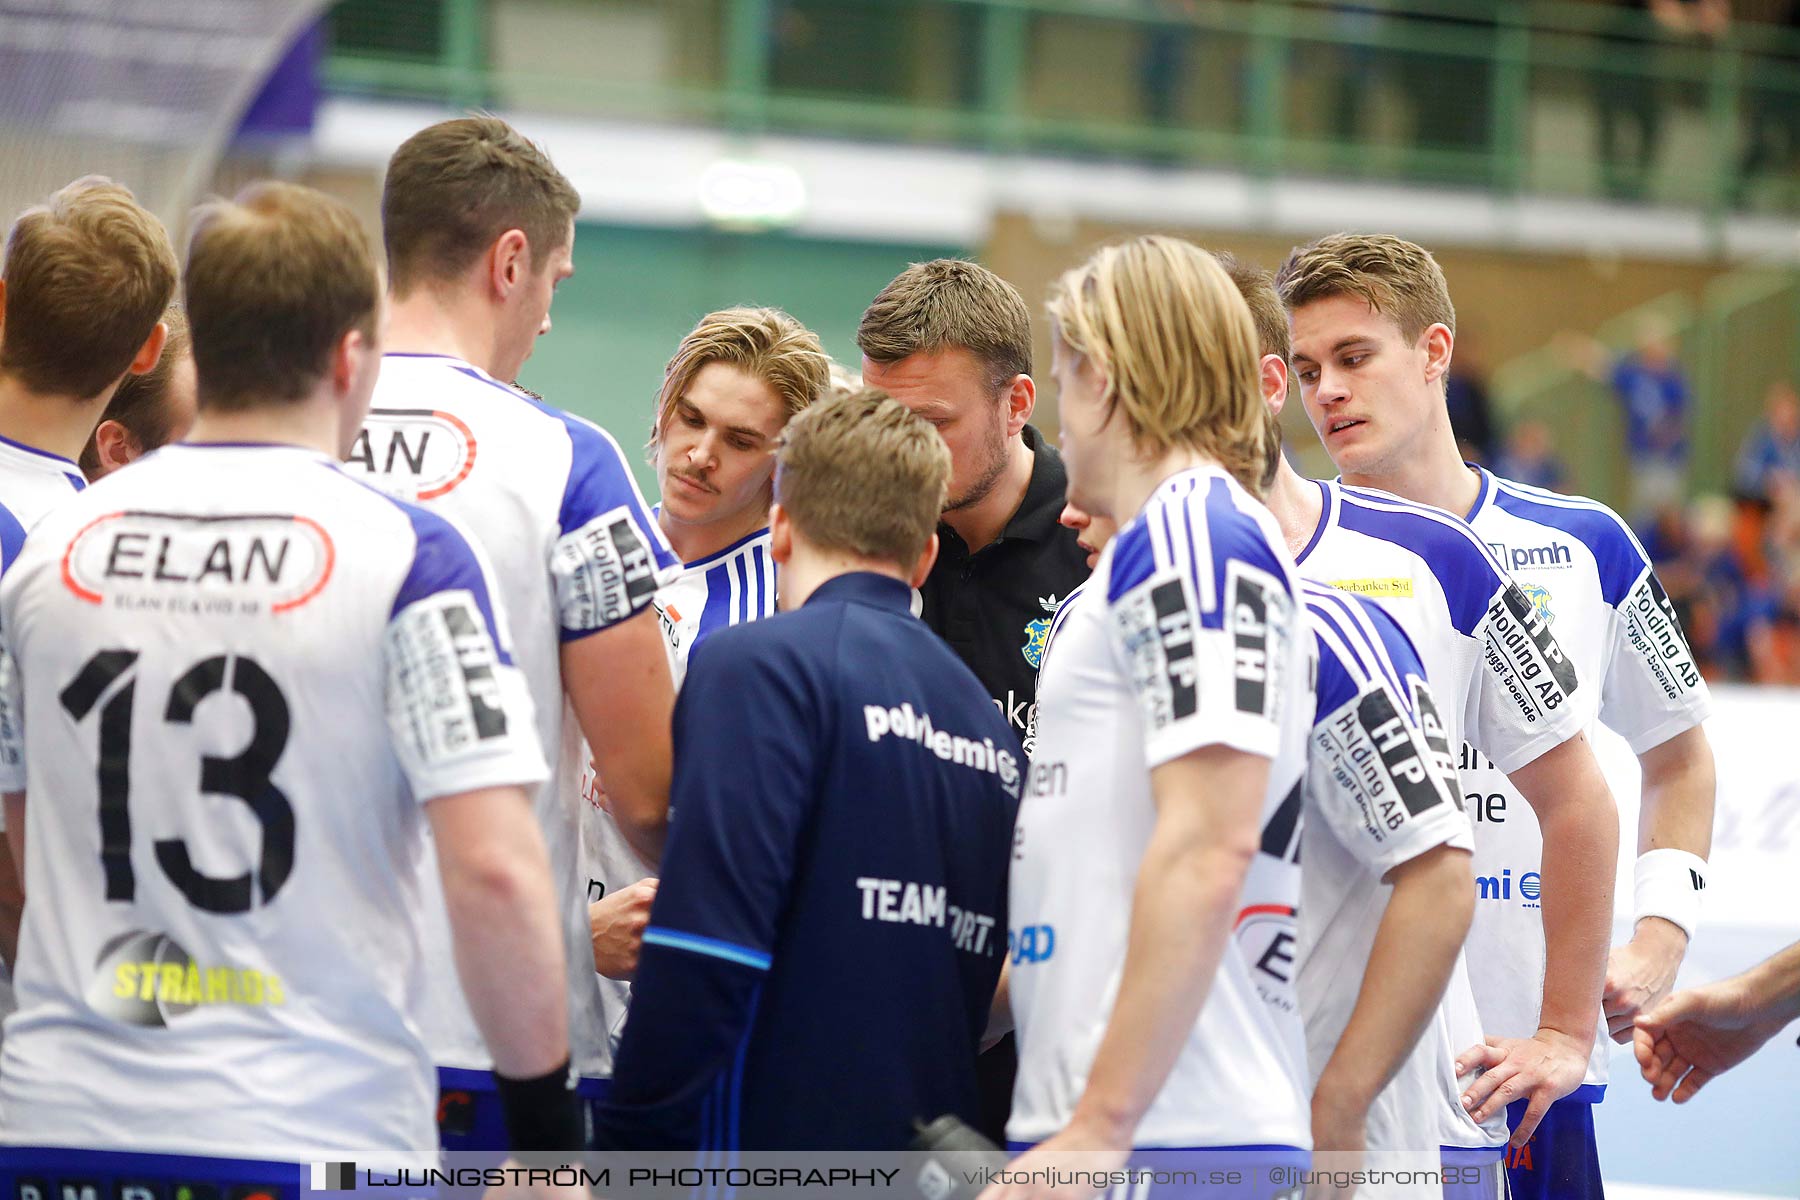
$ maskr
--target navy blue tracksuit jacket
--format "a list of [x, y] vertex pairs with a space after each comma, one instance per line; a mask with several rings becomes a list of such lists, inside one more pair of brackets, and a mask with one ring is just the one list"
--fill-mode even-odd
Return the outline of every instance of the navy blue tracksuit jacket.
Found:
[[975, 677], [910, 610], [910, 588], [895, 578], [857, 572], [828, 580], [797, 611], [718, 631], [695, 651], [675, 711], [671, 830], [608, 1104], [598, 1120], [597, 1144], [608, 1149], [784, 1150], [904, 1148], [914, 1122], [950, 1113], [976, 1119], [975, 1055], [1005, 952], [1007, 867], [1024, 763], [1017, 740]]

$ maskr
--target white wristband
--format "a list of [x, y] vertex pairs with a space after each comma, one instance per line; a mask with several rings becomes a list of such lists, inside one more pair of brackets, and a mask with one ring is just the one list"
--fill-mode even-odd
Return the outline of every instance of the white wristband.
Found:
[[1634, 925], [1646, 917], [1660, 917], [1678, 926], [1692, 939], [1697, 928], [1708, 865], [1703, 858], [1684, 850], [1665, 848], [1650, 851], [1640, 856], [1636, 861], [1634, 895]]

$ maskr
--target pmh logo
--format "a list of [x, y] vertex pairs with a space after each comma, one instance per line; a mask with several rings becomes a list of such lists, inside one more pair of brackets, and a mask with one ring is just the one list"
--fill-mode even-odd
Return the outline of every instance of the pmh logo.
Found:
[[1539, 871], [1527, 871], [1518, 876], [1516, 882], [1510, 868], [1506, 868], [1497, 876], [1477, 876], [1478, 899], [1483, 901], [1510, 902], [1516, 899], [1526, 908], [1540, 908], [1541, 888], [1541, 877]]

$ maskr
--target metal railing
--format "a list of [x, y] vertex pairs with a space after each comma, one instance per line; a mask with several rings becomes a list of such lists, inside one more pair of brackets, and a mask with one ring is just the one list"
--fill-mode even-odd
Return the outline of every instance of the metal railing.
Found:
[[[1724, 212], [1741, 205], [1800, 212], [1800, 33], [1741, 20], [1717, 39], [1669, 35], [1644, 13], [1597, 4], [1456, 0], [1347, 4], [1285, 0], [616, 0], [561, 5], [558, 13], [660, 19], [683, 51], [658, 70], [610, 71], [604, 23], [572, 25], [570, 35], [595, 38], [591, 63], [546, 70], [503, 36], [508, 0], [340, 0], [326, 77], [339, 90], [606, 116], [715, 123], [746, 132], [774, 129], [1221, 165], [1267, 174], [1376, 178], [1546, 194], [1606, 194]], [[1742, 170], [1753, 141], [1787, 154], [1750, 177]]]
[[[1614, 354], [1629, 353], [1646, 325], [1653, 323], [1673, 337], [1680, 366], [1691, 388], [1689, 493], [1726, 492], [1731, 488], [1733, 464], [1743, 438], [1761, 418], [1766, 390], [1775, 381], [1800, 382], [1800, 266], [1751, 267], [1714, 279], [1695, 301], [1684, 293], [1671, 293], [1611, 318], [1597, 329], [1597, 339]], [[1535, 419], [1548, 426], [1562, 446], [1580, 448], [1568, 463], [1573, 489], [1623, 507], [1629, 500], [1630, 465], [1619, 404], [1606, 382], [1592, 378], [1561, 346], [1549, 345], [1512, 360], [1494, 373], [1492, 395], [1506, 424]]]

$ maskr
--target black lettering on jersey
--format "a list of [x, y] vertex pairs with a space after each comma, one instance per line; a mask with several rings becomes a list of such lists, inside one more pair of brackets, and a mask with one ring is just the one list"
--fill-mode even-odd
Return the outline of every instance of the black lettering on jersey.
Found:
[[1504, 605], [1529, 638], [1542, 662], [1548, 667], [1556, 688], [1554, 699], [1544, 689], [1544, 682], [1533, 681], [1533, 686], [1542, 700], [1545, 710], [1559, 707], [1562, 700], [1577, 690], [1577, 679], [1573, 665], [1567, 658], [1530, 600], [1516, 583], [1509, 583], [1501, 594]]
[[1239, 712], [1262, 715], [1267, 713], [1269, 662], [1268, 596], [1261, 582], [1235, 574], [1230, 581], [1228, 603], [1233, 639], [1235, 706]]
[[1391, 782], [1409, 813], [1416, 816], [1445, 801], [1446, 794], [1427, 762], [1431, 751], [1420, 746], [1386, 688], [1378, 687], [1365, 693], [1357, 702], [1358, 721], [1366, 735], [1375, 745]]
[[[383, 422], [373, 430], [367, 426], [359, 430], [350, 453], [345, 460], [347, 464], [360, 464], [371, 473], [393, 475], [400, 461], [404, 460], [406, 473], [416, 476], [423, 472], [433, 430], [429, 426], [421, 428]], [[392, 418], [430, 418], [433, 414], [428, 410], [373, 409], [370, 416]]]
[[1198, 709], [1197, 674], [1194, 646], [1194, 618], [1188, 606], [1185, 590], [1179, 579], [1171, 579], [1151, 589], [1151, 596], [1158, 638], [1163, 651], [1164, 668], [1170, 691], [1170, 720], [1178, 720], [1193, 716]]
[[1303, 780], [1298, 780], [1262, 829], [1260, 851], [1275, 858], [1298, 864], [1300, 856], [1300, 821], [1303, 805]]
[[[1445, 783], [1446, 788], [1459, 809], [1463, 808], [1458, 777], [1458, 758], [1451, 752], [1448, 732], [1435, 701], [1432, 690], [1424, 680], [1416, 676], [1409, 676], [1408, 680], [1413, 707], [1427, 748], [1432, 756], [1435, 772]], [[1464, 742], [1463, 750], [1476, 753]]]
[[1635, 603], [1633, 615], [1641, 615], [1651, 650], [1667, 665], [1684, 691], [1699, 686], [1700, 675], [1674, 607], [1655, 573], [1647, 572], [1639, 593], [1647, 586], [1650, 603]]
[[656, 591], [656, 576], [653, 559], [632, 521], [624, 516], [611, 523], [608, 531], [621, 568], [630, 610], [635, 611], [641, 603]]
[[466, 604], [455, 604], [444, 607], [442, 615], [456, 653], [478, 741], [506, 736], [507, 723], [495, 670], [495, 654], [493, 644], [482, 623]]

